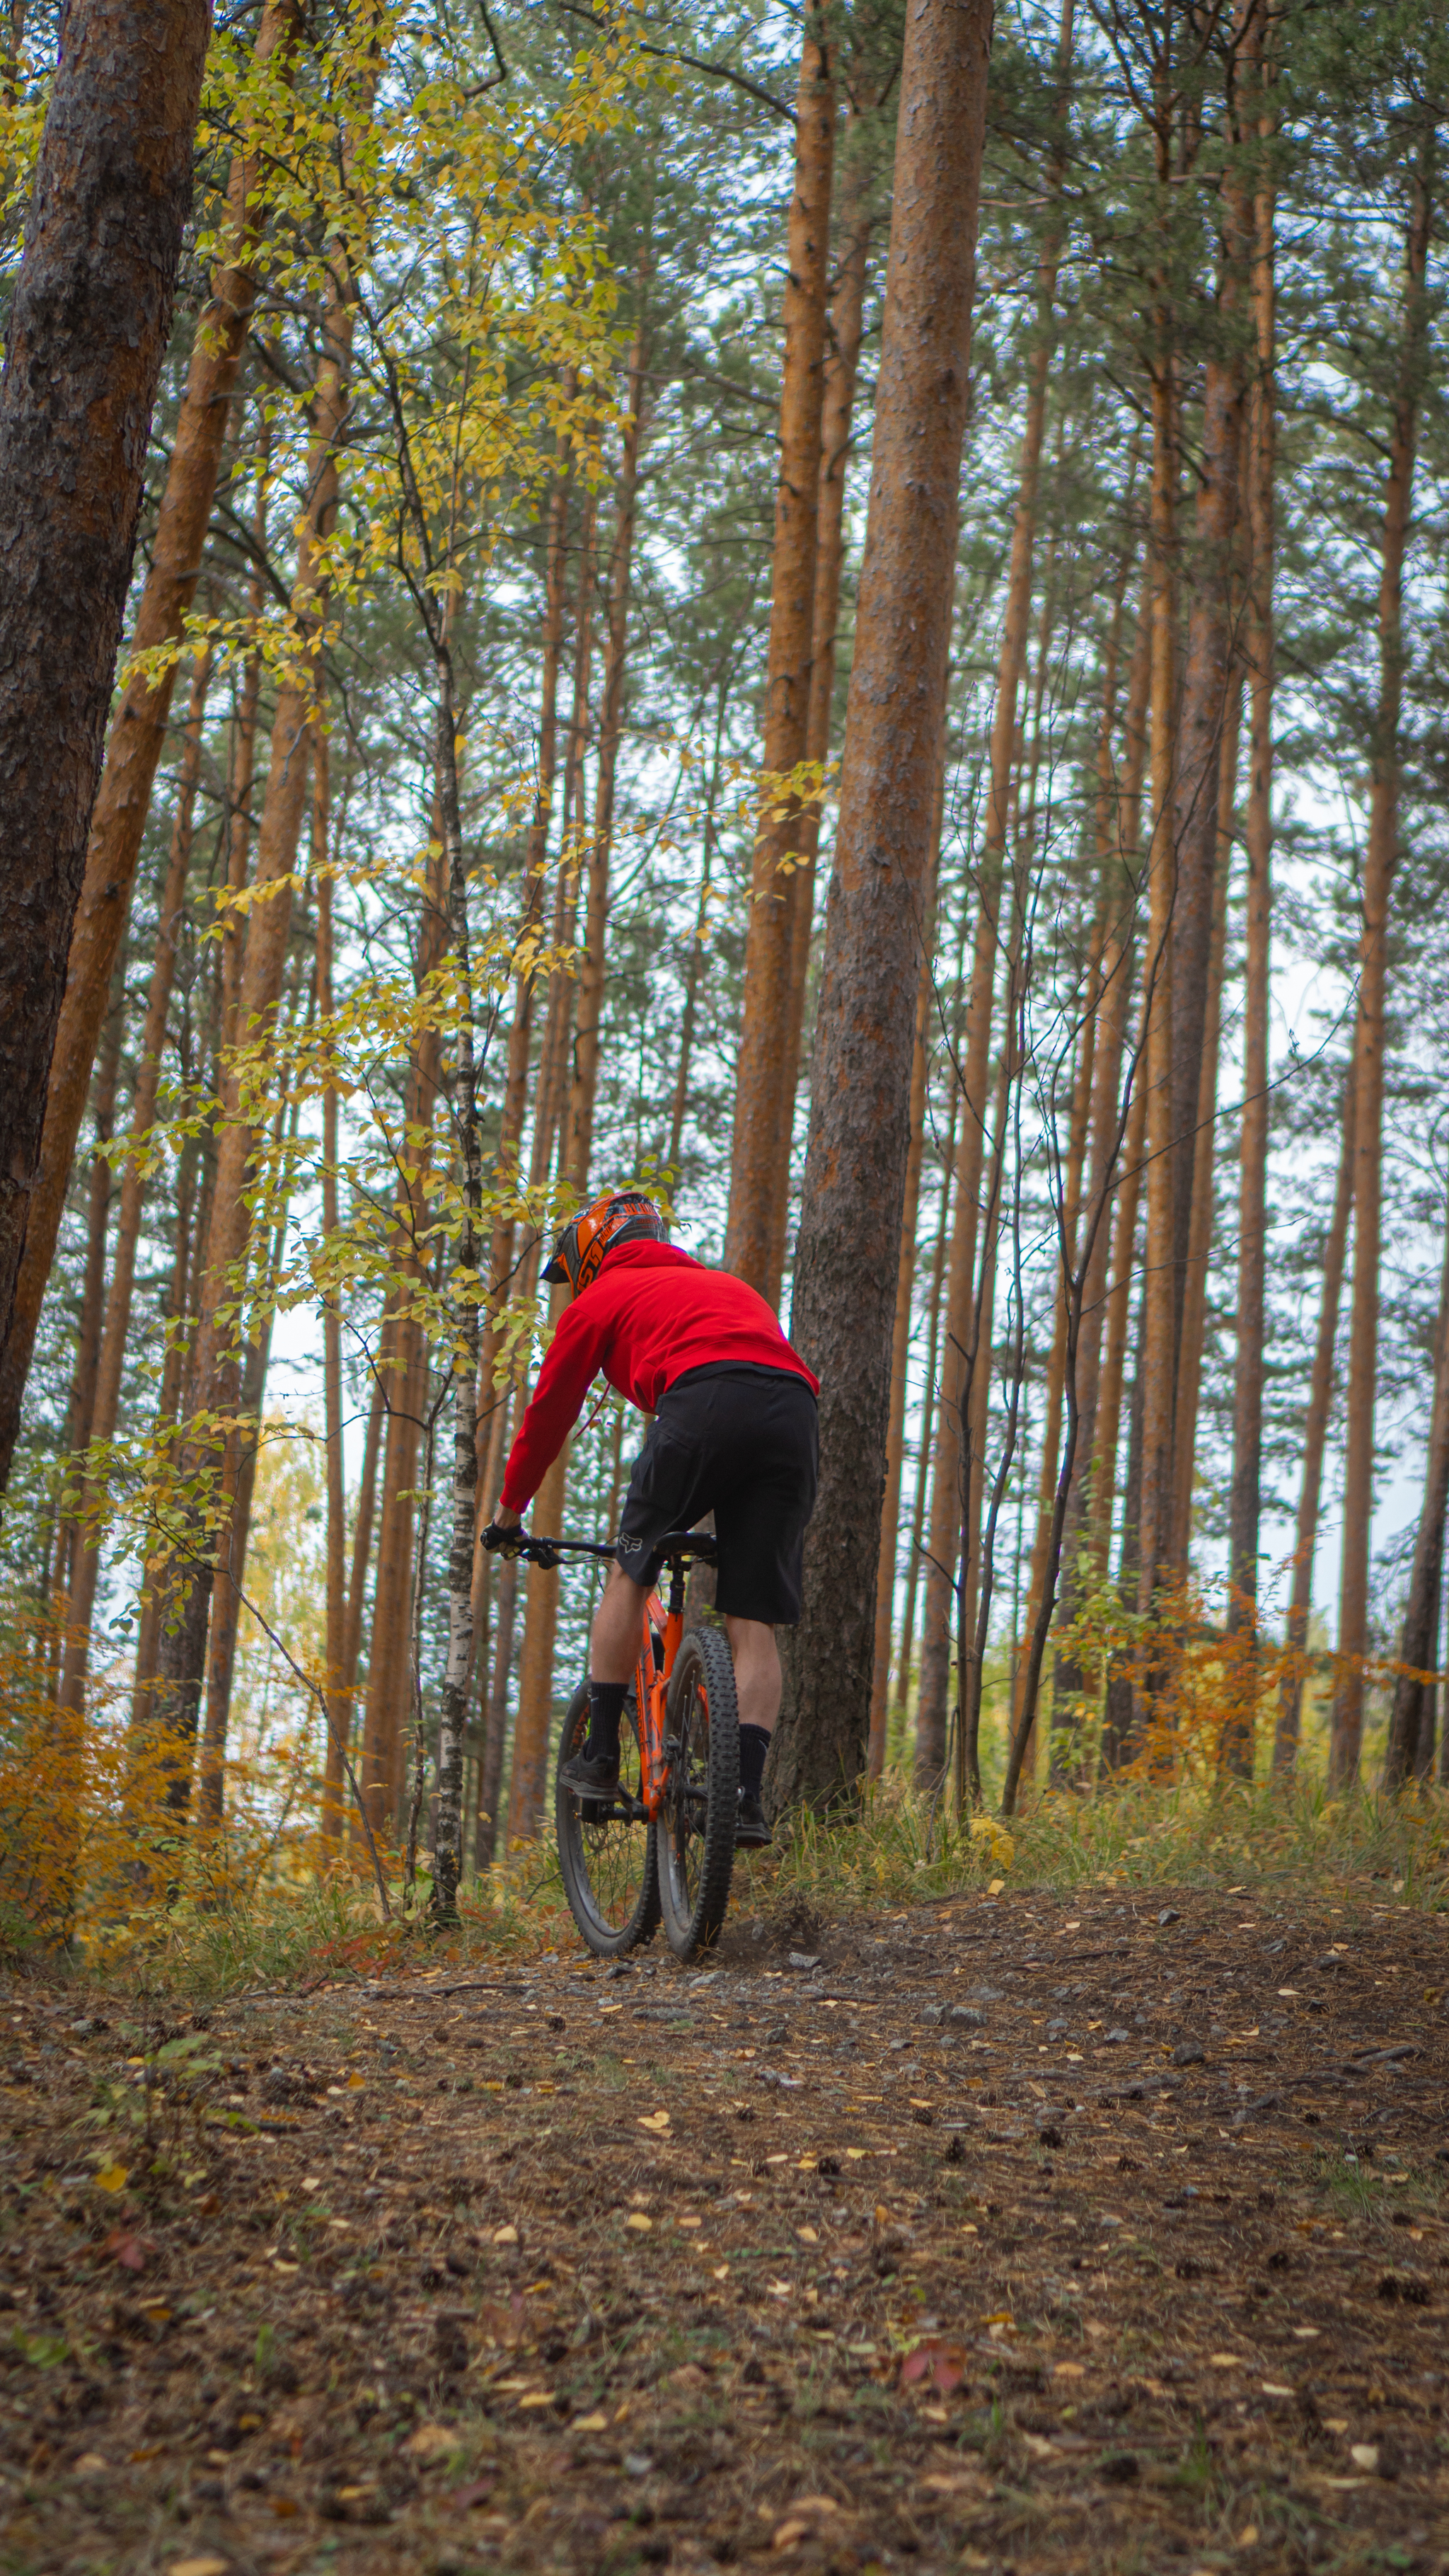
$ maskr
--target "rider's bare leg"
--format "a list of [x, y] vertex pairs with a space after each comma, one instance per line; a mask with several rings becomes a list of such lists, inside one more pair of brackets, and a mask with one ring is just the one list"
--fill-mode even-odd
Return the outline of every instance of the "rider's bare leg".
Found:
[[778, 1718], [782, 1697], [782, 1673], [773, 1626], [758, 1621], [727, 1615], [725, 1625], [734, 1667], [739, 1720], [742, 1725], [754, 1725], [767, 1735], [772, 1734]]
[[647, 1596], [645, 1588], [634, 1582], [616, 1562], [611, 1570], [592, 1624], [588, 1675], [593, 1682], [620, 1685], [632, 1680], [640, 1652], [643, 1610]]

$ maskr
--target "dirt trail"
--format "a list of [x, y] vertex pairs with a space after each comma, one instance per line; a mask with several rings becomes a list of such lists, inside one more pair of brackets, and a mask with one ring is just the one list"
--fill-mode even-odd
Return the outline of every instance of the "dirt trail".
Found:
[[230, 2004], [168, 2033], [223, 2062], [155, 2113], [173, 2177], [143, 2190], [139, 2047], [114, 1999], [10, 1981], [0, 2314], [0, 2565], [23, 2576], [342, 2571], [672, 2567], [1067, 2569], [1449, 2568], [1444, 2085], [1449, 1946], [1437, 1920], [1396, 1908], [1301, 1909], [1167, 1890], [1150, 1897], [983, 1897], [831, 1926], [796, 1950], [739, 1926], [707, 1968], [683, 1971], [657, 1950], [612, 1973], [574, 1951]]

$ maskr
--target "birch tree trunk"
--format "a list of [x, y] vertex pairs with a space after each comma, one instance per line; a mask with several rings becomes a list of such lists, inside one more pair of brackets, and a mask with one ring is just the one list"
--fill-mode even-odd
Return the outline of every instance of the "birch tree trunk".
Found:
[[438, 1924], [451, 1925], [458, 1920], [457, 1896], [464, 1856], [463, 1757], [472, 1672], [474, 1629], [472, 1591], [477, 1476], [476, 1405], [480, 1332], [479, 1308], [472, 1286], [482, 1246], [482, 1141], [478, 1114], [474, 1008], [467, 909], [467, 877], [462, 835], [456, 756], [456, 717], [451, 656], [445, 633], [435, 651], [438, 697], [436, 763], [451, 946], [459, 1000], [459, 1016], [450, 1087], [456, 1158], [462, 1177], [462, 1221], [454, 1264], [459, 1287], [455, 1302], [453, 1363], [454, 1430], [453, 1521], [448, 1568], [448, 1643], [441, 1695], [432, 1913]]

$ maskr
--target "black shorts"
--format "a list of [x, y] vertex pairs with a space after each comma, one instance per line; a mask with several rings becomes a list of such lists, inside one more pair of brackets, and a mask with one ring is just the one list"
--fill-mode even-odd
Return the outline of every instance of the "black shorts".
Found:
[[801, 1616], [803, 1538], [815, 1501], [818, 1472], [818, 1417], [814, 1393], [805, 1378], [777, 1369], [723, 1365], [688, 1371], [667, 1388], [630, 1478], [615, 1551], [621, 1567], [637, 1583], [652, 1586], [659, 1570], [658, 1540], [670, 1531], [692, 1529], [712, 1510], [718, 1546], [716, 1605], [720, 1613], [767, 1623], [794, 1625]]

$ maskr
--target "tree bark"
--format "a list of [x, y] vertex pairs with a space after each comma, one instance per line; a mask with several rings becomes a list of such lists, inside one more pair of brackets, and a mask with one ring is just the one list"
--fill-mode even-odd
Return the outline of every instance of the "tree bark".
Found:
[[[128, 1134], [134, 1152], [124, 1165], [115, 1249], [98, 1354], [94, 1405], [87, 1438], [105, 1445], [115, 1438], [129, 1330], [145, 1185], [137, 1156], [154, 1124], [174, 976], [177, 932], [183, 910], [192, 851], [194, 807], [201, 767], [202, 727], [212, 659], [208, 653], [194, 666], [166, 881], [162, 891], [155, 953], [140, 1046]], [[79, 1714], [83, 1711], [91, 1626], [99, 1575], [99, 1546], [83, 1550], [77, 1569], [61, 1695], [63, 1704]], [[100, 1499], [97, 1488], [86, 1487], [81, 1516], [93, 1516]]]
[[969, 391], [970, 330], [991, 17], [989, 0], [923, 0], [907, 20], [897, 141], [896, 177], [865, 556], [860, 585], [795, 1279], [792, 1339], [821, 1379], [821, 1488], [806, 1545], [804, 1617], [788, 1641], [787, 1699], [769, 1757], [772, 1804], [826, 1806], [854, 1793], [866, 1754], [874, 1640], [874, 1576], [877, 1559], [924, 891], [943, 721], [961, 455]]
[[[1144, 585], [1124, 713], [1125, 758], [1119, 778], [1116, 741], [1116, 675], [1122, 598], [1114, 620], [1099, 742], [1095, 832], [1098, 861], [1107, 895], [1107, 926], [1098, 990], [1087, 1205], [1089, 1213], [1123, 1185], [1123, 1156], [1131, 1110], [1120, 1097], [1134, 980], [1134, 908], [1128, 864], [1137, 858], [1151, 640], [1150, 588]], [[1105, 1205], [1083, 1281], [1077, 1361], [1078, 1430], [1072, 1484], [1064, 1527], [1058, 1628], [1067, 1631], [1077, 1615], [1082, 1593], [1101, 1573], [1091, 1541], [1111, 1236]], [[1077, 1660], [1059, 1640], [1053, 1700], [1067, 1710], [1066, 1726], [1053, 1726], [1053, 1772], [1061, 1772], [1069, 1759], [1067, 1743], [1079, 1730], [1086, 1679]]]
[[1207, 1310], [1207, 1288], [1215, 1208], [1217, 1097], [1229, 873], [1239, 757], [1242, 688], [1240, 669], [1233, 679], [1219, 748], [1220, 782], [1216, 800], [1219, 848], [1215, 866], [1194, 1136], [1194, 1178], [1186, 1250], [1174, 1414], [1173, 1564], [1185, 1575], [1189, 1563], [1197, 1425]]
[[603, 997], [616, 774], [621, 737], [639, 461], [644, 433], [648, 340], [646, 271], [640, 278], [641, 308], [630, 360], [628, 408], [624, 426], [608, 584], [608, 613], [599, 723], [594, 831], [589, 860], [584, 947], [578, 982], [573, 1071], [561, 1168], [579, 1193], [586, 1187], [591, 1167]]
[[[793, 771], [806, 756], [819, 524], [829, 231], [835, 112], [834, 83], [820, 15], [812, 9], [806, 16], [796, 103], [794, 180], [788, 218], [782, 381], [763, 755], [765, 769], [778, 776]], [[802, 835], [799, 801], [791, 798], [759, 828], [753, 854], [724, 1262], [777, 1307], [776, 1214], [791, 1148], [785, 1097], [793, 1120], [795, 1081], [788, 1064], [794, 926], [799, 906], [791, 881]]]
[[[348, 1670], [345, 1467], [343, 1441], [342, 1318], [337, 1298], [328, 1296], [322, 1306], [326, 1475], [325, 1740], [321, 1824], [324, 1842], [336, 1846], [341, 1838], [344, 1797], [344, 1755], [350, 1750], [353, 1707]], [[319, 729], [314, 741], [311, 870], [317, 905], [316, 983], [318, 1021], [325, 1036], [334, 1013], [334, 884], [330, 848], [330, 760], [327, 734]], [[334, 1244], [339, 1232], [338, 1162], [339, 1146], [338, 1092], [334, 1081], [325, 1082], [322, 1100], [322, 1216], [324, 1239]]]
[[[124, 925], [174, 688], [174, 667], [158, 682], [134, 674], [123, 689], [96, 787], [132, 550], [152, 399], [169, 332], [179, 244], [190, 201], [192, 144], [210, 16], [203, 0], [162, 0], [142, 11], [125, 0], [72, 0], [35, 196], [0, 405], [0, 533], [11, 600], [42, 622], [3, 653], [0, 733], [9, 743], [8, 846], [32, 939], [41, 929], [34, 892], [46, 885], [45, 965], [4, 936], [7, 983], [0, 983], [0, 1059], [15, 1126], [0, 1155], [0, 1491], [4, 1487], [110, 980]], [[235, 379], [256, 292], [249, 263], [260, 230], [259, 158], [244, 149], [233, 158], [225, 217], [228, 252], [196, 327], [187, 385], [132, 641], [138, 651], [176, 639], [195, 593]], [[283, 48], [295, 23], [293, 0], [264, 8], [253, 59], [262, 68]], [[27, 859], [21, 815], [30, 815], [41, 842]], [[28, 1201], [10, 1194], [23, 1169]]]
[[1249, 780], [1245, 822], [1247, 865], [1245, 952], [1243, 1109], [1239, 1137], [1238, 1251], [1233, 1466], [1229, 1508], [1229, 1574], [1228, 1633], [1256, 1636], [1261, 1522], [1262, 1431], [1266, 1294], [1267, 1181], [1270, 1120], [1271, 923], [1276, 393], [1275, 358], [1275, 190], [1269, 148], [1275, 127], [1264, 89], [1267, 69], [1256, 20], [1250, 53], [1258, 104], [1257, 130], [1262, 153], [1254, 200], [1253, 309], [1256, 363], [1249, 398], [1245, 481], [1248, 546], [1244, 637], [1250, 713]]
[[436, 767], [450, 944], [458, 997], [458, 1020], [449, 1085], [455, 1161], [461, 1177], [462, 1214], [454, 1268], [464, 1283], [455, 1301], [453, 1375], [454, 1419], [453, 1520], [448, 1567], [448, 1640], [440, 1701], [432, 1915], [439, 1924], [455, 1924], [464, 1857], [463, 1758], [473, 1661], [474, 1625], [472, 1584], [476, 1526], [479, 1311], [469, 1286], [482, 1246], [483, 1146], [478, 1112], [474, 998], [467, 907], [467, 868], [462, 835], [456, 755], [457, 720], [453, 666], [444, 623], [434, 649], [437, 690]]
[[1171, 1572], [1172, 1440], [1175, 1382], [1174, 1068], [1172, 951], [1174, 877], [1172, 848], [1177, 600], [1175, 552], [1176, 432], [1168, 315], [1161, 316], [1150, 392], [1153, 434], [1150, 549], [1153, 595], [1153, 630], [1149, 717], [1152, 823], [1148, 849], [1148, 939], [1144, 970], [1147, 1046], [1138, 1077], [1146, 1089], [1146, 1233], [1140, 1378], [1142, 1407], [1141, 1496], [1138, 1532], [1139, 1609], [1151, 1616]]
[[953, 1083], [943, 1160], [937, 1229], [927, 1305], [927, 1342], [921, 1430], [911, 1524], [905, 1600], [895, 1694], [896, 1725], [903, 1731], [908, 1698], [931, 1461], [929, 1427], [937, 1380], [940, 1329], [949, 1234], [952, 1177], [954, 1169], [959, 1086]]
[[1403, 1620], [1385, 1760], [1385, 1787], [1395, 1793], [1416, 1777], [1428, 1776], [1433, 1747], [1435, 1682], [1430, 1676], [1436, 1667], [1441, 1594], [1443, 1589], [1446, 1508], [1449, 1504], [1449, 1229], [1448, 1225], [1434, 1344], [1433, 1389], [1423, 1494], [1410, 1587]]
[[1399, 732], [1405, 653], [1402, 618], [1402, 586], [1426, 345], [1426, 271], [1435, 197], [1436, 111], [1426, 107], [1413, 177], [1405, 261], [1401, 343], [1384, 511], [1378, 614], [1380, 693], [1372, 747], [1370, 816], [1363, 880], [1354, 1076], [1355, 1112], [1354, 1249], [1338, 1656], [1329, 1759], [1330, 1786], [1342, 1790], [1357, 1777], [1363, 1719], [1374, 1464], [1375, 1389], [1378, 1343], [1385, 1000], [1390, 896], [1397, 857], [1400, 778]]
[[904, 1447], [904, 1424], [912, 1314], [916, 1279], [917, 1225], [927, 1099], [931, 1025], [935, 997], [934, 972], [935, 878], [939, 852], [942, 797], [938, 788], [937, 816], [925, 898], [925, 917], [910, 1098], [910, 1132], [903, 1205], [892, 1350], [890, 1404], [887, 1433], [886, 1474], [877, 1580], [875, 1645], [867, 1756], [867, 1777], [879, 1780], [884, 1764]]
[[[598, 1080], [617, 757], [621, 738], [638, 468], [644, 423], [645, 373], [648, 347], [645, 279], [641, 277], [641, 308], [631, 355], [629, 403], [624, 429], [608, 587], [608, 616], [600, 715], [594, 834], [589, 863], [584, 949], [578, 987], [573, 1070], [561, 1175], [582, 1201], [589, 1181]], [[559, 1591], [557, 1572], [529, 1566], [509, 1805], [508, 1842], [536, 1840], [543, 1824]], [[566, 1497], [567, 1443], [544, 1479], [532, 1511], [534, 1526], [557, 1536]]]
[[[935, 1779], [944, 1760], [952, 1644], [955, 1574], [961, 1539], [960, 1472], [964, 1359], [974, 1297], [986, 1104], [995, 998], [999, 888], [1008, 834], [1011, 785], [1017, 743], [1017, 704], [1027, 658], [1039, 481], [1049, 371], [1055, 339], [1055, 300], [1061, 243], [1060, 217], [1053, 207], [1042, 243], [1037, 276], [1037, 324], [1031, 359], [990, 747], [990, 778], [978, 879], [978, 908], [962, 1072], [965, 1100], [960, 1126], [941, 1380], [937, 1406], [916, 1738], [916, 1784]], [[1063, 83], [1071, 57], [1073, 0], [1062, 0], [1057, 58]], [[1065, 164], [1054, 161], [1051, 190], [1059, 194]]]
[[[864, 317], [864, 303], [871, 226], [866, 204], [870, 173], [862, 152], [850, 152], [845, 158], [835, 222], [843, 250], [831, 297], [825, 354], [811, 651], [804, 757], [824, 769], [830, 755], [835, 687], [837, 631], [845, 555], [844, 504]], [[783, 1278], [789, 1214], [791, 1168], [805, 1003], [812, 940], [821, 807], [813, 800], [799, 810], [795, 834], [797, 865], [782, 884], [790, 921], [789, 990], [781, 1069], [780, 1126], [771, 1221], [770, 1275], [778, 1284]]]
[[1304, 1428], [1302, 1476], [1296, 1525], [1292, 1592], [1285, 1627], [1285, 1652], [1273, 1761], [1275, 1778], [1288, 1778], [1296, 1764], [1324, 1460], [1335, 1379], [1335, 1352], [1355, 1175], [1354, 1122], [1354, 1074], [1351, 1062], [1345, 1080], [1335, 1201], [1322, 1256], [1322, 1295]]
[[[300, 521], [291, 606], [299, 631], [299, 660], [278, 686], [270, 740], [269, 772], [258, 839], [253, 907], [250, 916], [238, 1017], [239, 1043], [254, 1048], [264, 1039], [278, 1009], [291, 925], [291, 882], [308, 788], [310, 743], [316, 715], [315, 639], [319, 636], [329, 586], [324, 544], [335, 517], [338, 493], [337, 455], [347, 415], [354, 321], [352, 282], [339, 244], [327, 305], [314, 394], [305, 502]], [[252, 1231], [246, 1188], [258, 1137], [243, 1111], [234, 1072], [226, 1075], [191, 1379], [196, 1430], [184, 1451], [184, 1472], [195, 1476], [213, 1450], [212, 1415], [234, 1411], [240, 1374], [236, 1337], [226, 1312]], [[178, 1814], [187, 1807], [214, 1571], [199, 1513], [193, 1511], [174, 1571], [172, 1609], [158, 1662], [157, 1713], [171, 1741], [168, 1801]]]

